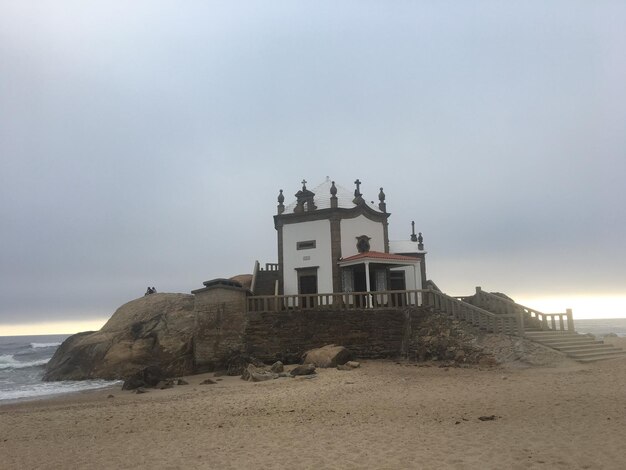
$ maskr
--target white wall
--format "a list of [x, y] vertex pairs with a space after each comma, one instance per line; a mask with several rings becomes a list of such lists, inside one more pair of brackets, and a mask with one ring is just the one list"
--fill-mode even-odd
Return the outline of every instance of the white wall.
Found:
[[[305, 222], [291, 224], [284, 224], [283, 229], [283, 258], [284, 280], [284, 295], [298, 294], [298, 278], [296, 268], [302, 268], [318, 266], [318, 292], [323, 293], [333, 292], [332, 279], [332, 267], [330, 229], [330, 220], [321, 220], [317, 221]], [[297, 250], [297, 242], [316, 240], [316, 248], [311, 249]]]
[[420, 263], [418, 262], [415, 267], [410, 266], [395, 268], [390, 269], [393, 271], [405, 271], [405, 284], [407, 290], [422, 289], [421, 278]]
[[340, 221], [341, 235], [341, 256], [344, 258], [358, 254], [356, 237], [363, 235], [371, 236], [370, 245], [370, 251], [384, 252], [384, 228], [382, 223], [369, 220], [365, 216], [361, 215], [352, 219], [343, 219]]
[[[417, 263], [415, 267], [411, 266], [402, 267], [398, 268], [392, 268], [391, 271], [404, 271], [405, 275], [405, 284], [406, 290], [422, 289], [420, 263]], [[422, 305], [422, 293], [418, 293], [416, 300], [418, 305]], [[410, 300], [411, 304], [414, 300]]]

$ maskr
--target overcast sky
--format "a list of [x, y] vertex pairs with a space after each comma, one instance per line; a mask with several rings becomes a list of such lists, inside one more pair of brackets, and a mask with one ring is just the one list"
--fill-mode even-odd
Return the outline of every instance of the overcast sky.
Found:
[[387, 196], [391, 240], [408, 238], [412, 219], [426, 240], [428, 276], [450, 295], [470, 294], [476, 284], [514, 296], [624, 294], [626, 281], [626, 3], [619, 1], [444, 1], [264, 2], [48, 1], [0, 0], [0, 325], [106, 318], [121, 304], [143, 294], [148, 285], [167, 292], [190, 292], [208, 279], [252, 272], [254, 261], [276, 262], [276, 235], [273, 224], [278, 189], [284, 189], [289, 203], [305, 177], [312, 188], [329, 176], [347, 189], [359, 177], [365, 198], [376, 200], [381, 185]]

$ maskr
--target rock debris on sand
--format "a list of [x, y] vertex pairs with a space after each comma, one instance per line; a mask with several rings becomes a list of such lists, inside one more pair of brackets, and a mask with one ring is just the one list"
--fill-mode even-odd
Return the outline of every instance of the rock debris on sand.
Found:
[[114, 399], [107, 399], [112, 390], [78, 394], [66, 397], [0, 406], [0, 450], [3, 468], [122, 468], [280, 468], [512, 468], [623, 469], [623, 437], [626, 433], [624, 391], [626, 387], [626, 359], [616, 359], [595, 364], [579, 364], [564, 360], [551, 362], [547, 365], [518, 367], [519, 361], [493, 367], [417, 367], [411, 363], [387, 361], [366, 361], [350, 372], [318, 368], [315, 380], [281, 379], [252, 384], [230, 376], [209, 387], [197, 386], [211, 374], [183, 378], [192, 386], [180, 386], [139, 395], [117, 389]]

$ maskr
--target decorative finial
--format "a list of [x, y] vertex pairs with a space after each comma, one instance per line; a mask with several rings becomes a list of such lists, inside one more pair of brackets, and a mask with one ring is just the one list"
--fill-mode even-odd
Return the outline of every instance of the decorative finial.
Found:
[[416, 236], [415, 229], [415, 222], [413, 221], [411, 222], [412, 230], [411, 237], [411, 241], [415, 242], [418, 241], [417, 234]]
[[331, 208], [337, 208], [338, 206], [338, 199], [336, 195], [337, 193], [337, 189], [333, 180], [330, 189], [330, 193], [331, 195], [330, 200]]
[[418, 242], [418, 249], [420, 250], [424, 250], [423, 239], [422, 233], [420, 232], [419, 231]]
[[284, 211], [285, 207], [283, 203], [285, 198], [284, 197], [282, 188], [281, 190], [280, 188], [279, 193], [277, 200], [279, 204], [278, 205], [278, 214], [282, 214]]
[[303, 191], [306, 191], [306, 185], [307, 181], [304, 179], [303, 178], [302, 185], [303, 185], [302, 188]]
[[378, 197], [380, 202], [379, 202], [378, 206], [381, 212], [382, 212], [386, 213], [385, 192], [384, 194], [383, 189], [381, 186], [380, 190], [379, 195]]

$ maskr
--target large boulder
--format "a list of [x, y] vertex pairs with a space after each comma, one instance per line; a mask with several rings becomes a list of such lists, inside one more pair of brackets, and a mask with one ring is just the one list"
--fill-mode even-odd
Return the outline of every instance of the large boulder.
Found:
[[193, 340], [195, 320], [193, 295], [160, 293], [145, 296], [127, 303], [119, 308], [100, 331], [80, 333], [66, 339], [46, 366], [44, 377], [45, 381], [95, 379], [126, 379], [150, 366], [158, 366], [164, 375], [169, 377], [194, 374]]
[[338, 346], [332, 344], [326, 346], [308, 351], [304, 354], [302, 363], [307, 364], [313, 364], [320, 368], [329, 368], [344, 364], [352, 358], [351, 352], [346, 348], [342, 346]]

